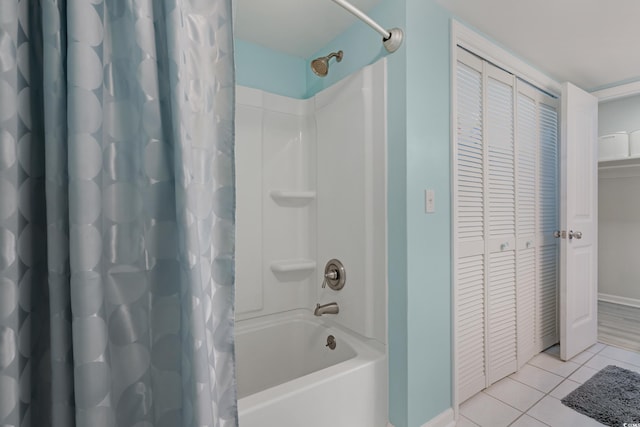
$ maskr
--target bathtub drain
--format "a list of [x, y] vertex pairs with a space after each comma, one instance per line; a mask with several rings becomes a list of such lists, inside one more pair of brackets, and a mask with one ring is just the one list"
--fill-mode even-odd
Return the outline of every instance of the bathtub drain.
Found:
[[327, 342], [326, 347], [328, 347], [332, 350], [334, 350], [336, 347], [336, 341], [334, 336], [333, 335], [329, 335], [327, 338]]

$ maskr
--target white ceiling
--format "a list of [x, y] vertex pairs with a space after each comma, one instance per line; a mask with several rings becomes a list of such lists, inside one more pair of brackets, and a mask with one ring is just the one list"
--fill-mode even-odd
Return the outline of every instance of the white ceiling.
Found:
[[[486, 34], [510, 50], [559, 81], [570, 81], [588, 90], [618, 82], [640, 79], [640, 0], [437, 0], [464, 22]], [[355, 18], [330, 0], [235, 0], [235, 34], [244, 40], [307, 59], [355, 22]], [[353, 4], [367, 12], [381, 0], [352, 0]], [[394, 26], [394, 23], [380, 22], [384, 26]]]
[[[331, 0], [236, 0], [234, 4], [235, 12], [235, 34], [241, 39], [279, 51], [303, 58], [309, 58], [355, 22], [356, 18]], [[366, 12], [382, 0], [349, 0], [353, 5]]]
[[494, 39], [533, 65], [560, 81], [570, 81], [584, 89], [588, 90], [618, 82], [640, 78], [640, 1], [635, 0], [438, 0], [441, 4], [467, 23]]

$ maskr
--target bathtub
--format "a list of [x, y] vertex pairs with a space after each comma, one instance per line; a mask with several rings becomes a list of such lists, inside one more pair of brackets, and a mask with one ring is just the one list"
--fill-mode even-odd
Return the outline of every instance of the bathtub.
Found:
[[[236, 322], [236, 355], [239, 421], [242, 427], [387, 427], [387, 396], [386, 359], [384, 347], [378, 343], [359, 336], [333, 323], [328, 316], [316, 317], [308, 310], [297, 310]], [[328, 335], [335, 336], [336, 348], [332, 350], [326, 346]]]

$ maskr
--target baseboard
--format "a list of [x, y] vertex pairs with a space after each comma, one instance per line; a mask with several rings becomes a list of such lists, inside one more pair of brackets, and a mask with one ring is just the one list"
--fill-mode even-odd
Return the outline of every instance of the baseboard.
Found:
[[449, 408], [422, 426], [423, 427], [455, 427], [455, 417], [453, 409]]
[[612, 302], [608, 299], [600, 299], [598, 303], [598, 339], [603, 343], [636, 351], [640, 351], [640, 308], [630, 304]]
[[638, 308], [640, 308], [640, 300], [632, 298], [618, 296], [614, 295], [599, 293], [598, 296], [598, 300], [601, 301], [610, 303], [623, 305]]
[[[453, 409], [449, 408], [422, 426], [420, 427], [455, 427], [455, 418]], [[388, 421], [387, 427], [393, 427], [395, 426]]]

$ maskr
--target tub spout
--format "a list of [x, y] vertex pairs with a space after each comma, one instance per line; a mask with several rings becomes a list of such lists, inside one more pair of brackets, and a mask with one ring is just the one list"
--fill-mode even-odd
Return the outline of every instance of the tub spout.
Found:
[[324, 314], [338, 314], [339, 312], [339, 308], [336, 302], [332, 302], [327, 304], [321, 305], [318, 303], [314, 311], [314, 315], [316, 316], [320, 316]]

